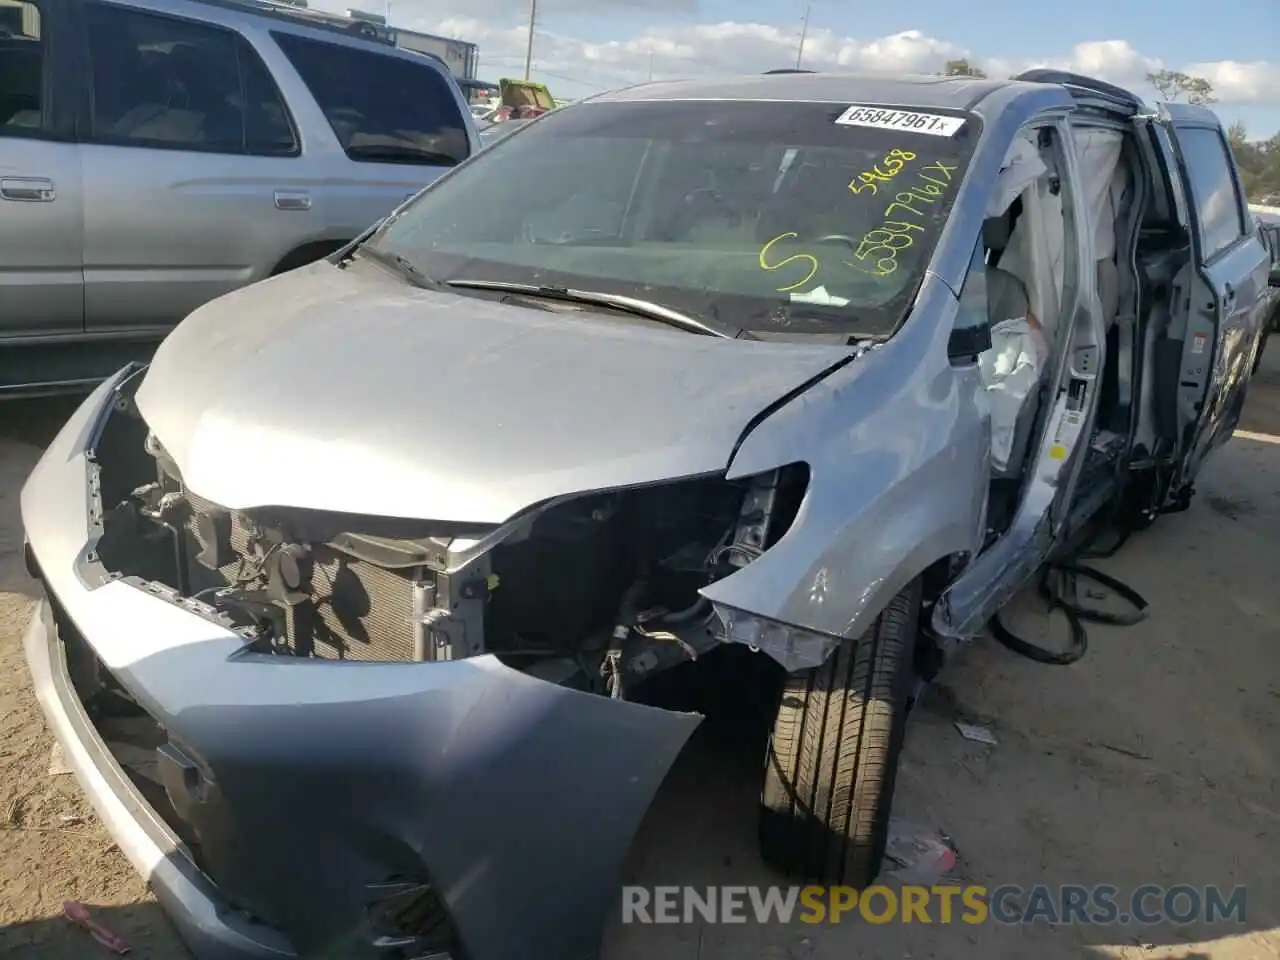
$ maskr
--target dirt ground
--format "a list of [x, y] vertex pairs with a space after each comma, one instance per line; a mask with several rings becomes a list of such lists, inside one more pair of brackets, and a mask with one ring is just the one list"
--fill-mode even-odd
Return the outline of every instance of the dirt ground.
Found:
[[[1194, 507], [1135, 537], [1117, 558], [1099, 564], [1146, 594], [1152, 605], [1150, 619], [1134, 628], [1091, 627], [1089, 655], [1073, 667], [1042, 667], [983, 639], [963, 652], [911, 723], [895, 811], [901, 818], [946, 831], [959, 849], [958, 877], [980, 884], [1111, 884], [1128, 891], [1142, 884], [1248, 885], [1244, 923], [1149, 927], [872, 924], [854, 920], [831, 926], [612, 926], [605, 939], [606, 960], [846, 960], [851, 957], [977, 960], [1113, 957], [1203, 960], [1276, 960], [1280, 955], [1280, 594], [1280, 347], [1274, 347], [1252, 389], [1241, 431], [1205, 472]], [[0, 414], [0, 956], [75, 960], [108, 955], [60, 916], [63, 899], [83, 900], [132, 944], [135, 958], [181, 958], [187, 956], [144, 886], [100, 827], [71, 776], [49, 776], [51, 742], [29, 690], [19, 644], [34, 592], [21, 567], [17, 491], [44, 443], [71, 409], [64, 401], [4, 405]], [[742, 726], [731, 712], [704, 724], [669, 776], [635, 844], [626, 882], [654, 885], [772, 883], [754, 851], [754, 814], [761, 753], [760, 729]], [[1014, 619], [1023, 634], [1064, 634], [1028, 601]], [[984, 723], [999, 740], [995, 747], [963, 740], [952, 725], [957, 717]]]

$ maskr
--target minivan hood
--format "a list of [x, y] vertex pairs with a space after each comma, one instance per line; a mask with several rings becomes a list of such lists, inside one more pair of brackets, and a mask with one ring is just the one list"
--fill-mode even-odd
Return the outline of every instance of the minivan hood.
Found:
[[724, 340], [609, 314], [547, 312], [469, 296], [414, 289], [377, 266], [359, 262], [343, 269], [323, 261], [232, 293], [196, 310], [160, 345], [136, 395], [140, 411], [194, 493], [231, 509], [273, 506], [462, 523], [498, 523], [529, 506], [559, 496], [725, 470], [741, 434], [756, 414], [849, 355], [848, 346]]

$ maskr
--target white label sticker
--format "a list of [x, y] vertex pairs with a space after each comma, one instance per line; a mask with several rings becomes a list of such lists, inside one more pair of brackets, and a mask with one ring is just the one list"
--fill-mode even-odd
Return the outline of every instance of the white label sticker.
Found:
[[885, 129], [947, 137], [954, 136], [966, 123], [965, 118], [920, 112], [888, 109], [866, 105], [850, 105], [834, 122], [838, 124]]
[[829, 293], [823, 285], [808, 291], [791, 293], [790, 298], [792, 302], [837, 307], [847, 306], [850, 302], [849, 300]]
[[1207, 335], [1203, 334], [1195, 334], [1193, 338], [1192, 350], [1191, 351], [1194, 356], [1203, 353], [1207, 344]]

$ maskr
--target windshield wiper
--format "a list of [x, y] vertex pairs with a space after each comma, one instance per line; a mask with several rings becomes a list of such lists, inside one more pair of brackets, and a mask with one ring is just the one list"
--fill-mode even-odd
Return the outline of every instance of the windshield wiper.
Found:
[[431, 277], [406, 258], [400, 255], [363, 244], [353, 251], [353, 255], [370, 260], [386, 268], [416, 287], [421, 289], [442, 290], [446, 288], [442, 282]]
[[701, 334], [728, 339], [758, 339], [748, 331], [734, 328], [712, 321], [707, 321], [645, 300], [604, 292], [579, 290], [553, 286], [473, 279], [446, 280], [447, 286], [468, 289], [491, 290], [574, 303], [606, 307]]

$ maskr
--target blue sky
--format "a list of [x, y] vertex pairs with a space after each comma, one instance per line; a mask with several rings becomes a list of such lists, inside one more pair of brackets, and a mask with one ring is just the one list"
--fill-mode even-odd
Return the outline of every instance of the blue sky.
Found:
[[[881, 37], [912, 29], [953, 42], [982, 56], [1058, 57], [1080, 42], [1122, 38], [1145, 54], [1177, 66], [1208, 61], [1280, 61], [1280, 0], [1217, 0], [1208, 6], [1201, 0], [1129, 0], [1073, 0], [1069, 5], [1021, 0], [984, 0], [980, 3], [958, 3], [953, 0], [916, 0], [908, 4], [879, 4], [817, 0], [811, 5], [810, 26], [861, 39]], [[799, 27], [805, 13], [803, 0], [707, 0], [692, 14], [675, 14], [666, 19], [694, 22], [754, 21]], [[639, 9], [602, 15], [556, 15], [563, 31], [593, 41], [632, 35], [653, 24], [653, 15]], [[1280, 88], [1270, 109], [1222, 105], [1219, 113], [1242, 119], [1258, 136], [1280, 131]]]
[[[1154, 99], [1141, 78], [1152, 64], [1178, 70], [1197, 65], [1220, 91], [1219, 112], [1227, 121], [1244, 120], [1252, 136], [1265, 137], [1280, 131], [1280, 0], [1071, 0], [1068, 4], [1013, 0], [921, 0], [897, 4], [818, 0], [811, 3], [809, 67], [936, 70], [945, 58], [967, 51], [975, 62], [1006, 74], [1040, 60], [1076, 67], [1126, 85]], [[794, 0], [540, 0], [533, 73], [561, 96], [572, 97], [634, 80], [728, 69], [750, 72], [793, 64], [806, 1]], [[482, 76], [522, 75], [529, 0], [391, 0], [393, 24], [437, 30], [478, 42], [481, 50]], [[914, 30], [909, 43], [884, 41]], [[342, 0], [319, 0], [323, 6]]]
[[[878, 4], [813, 0], [810, 24], [853, 37], [880, 37], [915, 28], [987, 53], [1008, 55], [1016, 51], [1029, 57], [1057, 55], [1078, 42], [1122, 38], [1144, 51], [1176, 63], [1232, 59], [1241, 61], [1280, 59], [1280, 7], [1275, 0], [1215, 0], [1208, 8], [1202, 0], [1133, 0], [1128, 4], [1114, 0], [1071, 0], [1069, 18], [1060, 3], [1036, 3], [1031, 0], [983, 0], [979, 4], [941, 0], [916, 0], [909, 4]], [[663, 19], [693, 22], [748, 21], [794, 25], [798, 31], [806, 6], [802, 0], [704, 0], [692, 13], [665, 15]], [[562, 30], [592, 41], [632, 35], [654, 24], [654, 17], [643, 9], [612, 11], [606, 15], [556, 14], [554, 0], [541, 6]], [[1009, 28], [1011, 39], [996, 42], [993, 38]]]

